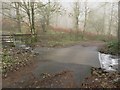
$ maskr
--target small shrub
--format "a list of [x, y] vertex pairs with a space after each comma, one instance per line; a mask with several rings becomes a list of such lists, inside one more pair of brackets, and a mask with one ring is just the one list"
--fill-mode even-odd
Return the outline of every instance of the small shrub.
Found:
[[100, 52], [108, 54], [116, 55], [120, 55], [120, 41], [114, 40], [112, 41], [106, 42], [106, 45], [105, 45], [99, 49]]
[[120, 41], [115, 41], [117, 40], [108, 42], [107, 46], [108, 50], [109, 53], [112, 54], [117, 54], [115, 55], [119, 54], [120, 56]]

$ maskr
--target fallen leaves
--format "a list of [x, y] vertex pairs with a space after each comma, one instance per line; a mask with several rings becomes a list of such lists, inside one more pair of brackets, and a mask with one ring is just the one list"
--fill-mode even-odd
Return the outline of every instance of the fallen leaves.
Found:
[[81, 86], [83, 88], [120, 88], [120, 81], [119, 83], [120, 77], [120, 73], [118, 72], [107, 72], [103, 70], [100, 68], [92, 68], [91, 71], [91, 76], [87, 77], [84, 81]]
[[72, 71], [66, 70], [62, 70], [64, 71], [60, 71], [56, 73], [46, 73], [46, 72], [39, 74], [41, 75], [39, 76], [43, 78], [36, 77], [35, 78], [34, 74], [29, 76], [30, 79], [28, 80], [21, 81], [14, 83], [14, 87], [13, 85], [10, 87], [25, 88], [74, 88], [76, 87], [76, 83], [75, 83]]
[[3, 48], [2, 52], [3, 50], [2, 57], [2, 72], [3, 78], [6, 78], [7, 77], [7, 73], [15, 71], [17, 71], [21, 68], [19, 67], [23, 67], [27, 65], [30, 65], [32, 60], [35, 58], [33, 57], [37, 55], [35, 54], [30, 50], [27, 49], [32, 49], [30, 47], [26, 49], [11, 47], [12, 48], [8, 47], [5, 47], [7, 48]]

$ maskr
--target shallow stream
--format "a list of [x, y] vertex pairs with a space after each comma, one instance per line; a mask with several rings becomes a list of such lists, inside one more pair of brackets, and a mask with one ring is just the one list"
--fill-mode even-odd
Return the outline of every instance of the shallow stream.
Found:
[[98, 55], [100, 63], [101, 68], [105, 70], [106, 71], [117, 71], [118, 69], [118, 67], [119, 63], [118, 63], [120, 59], [118, 56], [110, 55], [111, 54], [106, 54], [98, 52]]

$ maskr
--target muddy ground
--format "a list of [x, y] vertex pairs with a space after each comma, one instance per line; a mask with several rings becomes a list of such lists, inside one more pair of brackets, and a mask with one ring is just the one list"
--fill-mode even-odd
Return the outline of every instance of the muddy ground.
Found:
[[[65, 88], [85, 87], [89, 88], [92, 84], [94, 88], [95, 87], [98, 87], [100, 83], [99, 82], [97, 86], [94, 85], [97, 83], [90, 84], [91, 82], [89, 81], [96, 79], [96, 78], [99, 79], [98, 76], [94, 76], [93, 72], [92, 74], [91, 72], [91, 68], [94, 67], [100, 67], [99, 65], [99, 61], [97, 57], [97, 49], [103, 45], [105, 44], [102, 42], [95, 41], [93, 42], [83, 42], [79, 44], [70, 46], [68, 47], [61, 47], [57, 49], [51, 48], [45, 48], [37, 47], [34, 51], [38, 54], [35, 59], [31, 61], [33, 62], [29, 64], [22, 67], [18, 70], [17, 71], [9, 72], [8, 76], [7, 77], [2, 79], [3, 81], [3, 85], [2, 83], [3, 88], [9, 87], [10, 88], [33, 88], [31, 87], [40, 88], [40, 87], [49, 88], [47, 87], [54, 88], [56, 87]], [[111, 81], [108, 86], [106, 85], [104, 85], [105, 88], [109, 86], [113, 87], [117, 87], [116, 84], [112, 84], [111, 86]], [[107, 83], [110, 80], [106, 80]], [[120, 76], [115, 76], [117, 77], [112, 77], [115, 78]], [[87, 77], [90, 78], [86, 80]], [[104, 78], [104, 75], [103, 77], [100, 78]], [[84, 83], [89, 83], [87, 84]], [[83, 55], [84, 53], [84, 57]], [[104, 83], [104, 80], [103, 81]]]

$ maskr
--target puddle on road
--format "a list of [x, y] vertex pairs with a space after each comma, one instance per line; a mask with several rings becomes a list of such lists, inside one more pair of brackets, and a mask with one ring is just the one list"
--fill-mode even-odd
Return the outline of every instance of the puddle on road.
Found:
[[117, 60], [120, 60], [120, 58], [116, 57], [118, 56], [109, 55], [111, 54], [106, 54], [98, 52], [99, 61], [100, 61], [101, 68], [105, 69], [105, 71], [117, 71], [118, 69], [118, 64], [119, 66], [118, 62], [120, 62]]

